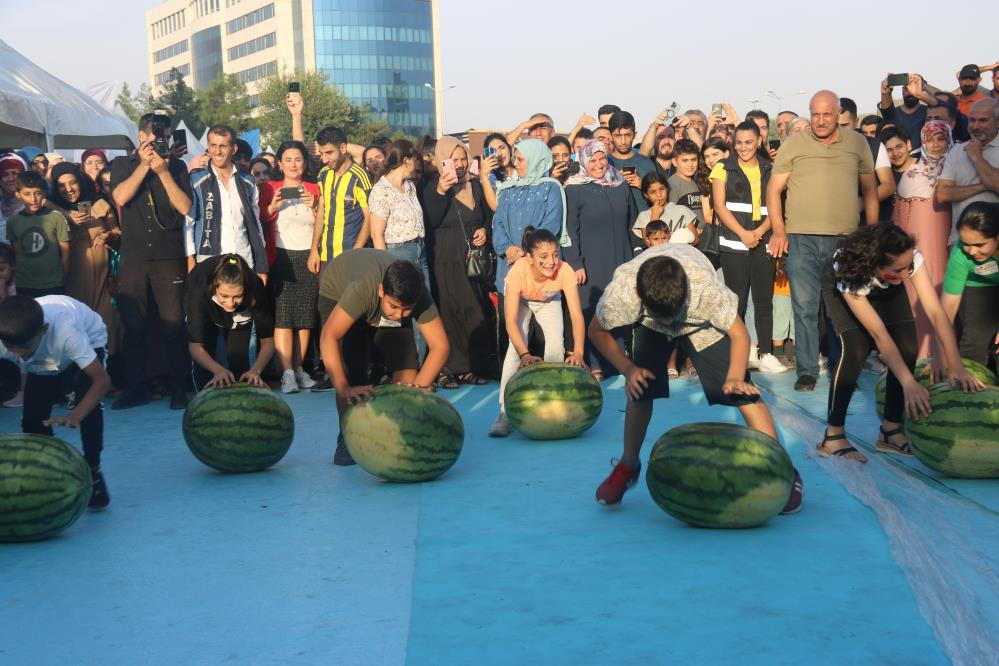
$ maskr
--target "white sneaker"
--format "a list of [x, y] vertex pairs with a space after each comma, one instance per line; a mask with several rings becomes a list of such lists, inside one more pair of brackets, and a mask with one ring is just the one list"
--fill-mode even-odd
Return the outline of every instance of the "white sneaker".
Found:
[[296, 382], [299, 388], [304, 389], [311, 389], [317, 382], [308, 375], [300, 365], [294, 372]]
[[296, 381], [295, 371], [289, 369], [284, 371], [281, 378], [281, 391], [286, 394], [295, 393], [299, 392], [299, 387]]
[[759, 359], [758, 366], [758, 371], [765, 373], [782, 373], [790, 369], [790, 367], [784, 365], [771, 353], [766, 353]]
[[512, 429], [504, 412], [501, 411], [496, 418], [489, 431], [489, 437], [505, 437], [511, 434]]
[[865, 361], [862, 371], [873, 374], [879, 375], [887, 370], [886, 366], [880, 360], [877, 352], [872, 352]]
[[820, 354], [818, 358], [819, 373], [821, 374], [826, 372], [828, 369], [828, 360], [826, 356]]
[[758, 348], [754, 346], [750, 348], [747, 366], [748, 369], [753, 370], [759, 369], [759, 363], [760, 361], [758, 353]]

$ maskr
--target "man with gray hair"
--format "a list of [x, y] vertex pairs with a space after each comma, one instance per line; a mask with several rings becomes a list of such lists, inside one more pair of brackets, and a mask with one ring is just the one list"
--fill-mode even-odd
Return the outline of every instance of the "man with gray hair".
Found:
[[[842, 129], [838, 123], [840, 111], [839, 96], [824, 89], [814, 95], [809, 105], [811, 122], [808, 129], [788, 136], [777, 155], [766, 191], [766, 204], [773, 233], [768, 245], [770, 253], [778, 258], [787, 252], [786, 269], [790, 282], [796, 339], [797, 379], [794, 390], [813, 391], [819, 371], [819, 334], [820, 278], [821, 270], [834, 251], [840, 237], [857, 229], [861, 213], [857, 192], [858, 179], [863, 193], [863, 205], [867, 220], [877, 221], [879, 206], [872, 153], [864, 137], [855, 131]], [[786, 216], [780, 193], [787, 186]]]
[[971, 106], [968, 115], [970, 141], [954, 145], [948, 154], [938, 180], [937, 197], [940, 202], [952, 204], [952, 228], [949, 243], [957, 242], [956, 224], [965, 208], [974, 201], [999, 202], [999, 99], [985, 98], [977, 101]]
[[791, 122], [799, 117], [797, 113], [787, 110], [778, 113], [777, 118], [778, 137], [783, 141], [789, 134], [788, 127]]

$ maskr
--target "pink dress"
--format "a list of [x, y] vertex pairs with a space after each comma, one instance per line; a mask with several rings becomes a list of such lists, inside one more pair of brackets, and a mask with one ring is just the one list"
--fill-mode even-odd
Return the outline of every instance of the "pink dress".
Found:
[[[924, 165], [916, 164], [904, 173], [898, 187], [898, 194], [893, 211], [892, 222], [916, 238], [916, 248], [924, 257], [925, 267], [939, 296], [949, 255], [947, 245], [951, 229], [951, 206], [937, 201], [935, 194], [935, 178], [931, 180], [926, 177]], [[910, 281], [904, 281], [915, 318], [919, 360], [933, 355], [934, 330], [924, 309], [917, 301], [916, 294]]]

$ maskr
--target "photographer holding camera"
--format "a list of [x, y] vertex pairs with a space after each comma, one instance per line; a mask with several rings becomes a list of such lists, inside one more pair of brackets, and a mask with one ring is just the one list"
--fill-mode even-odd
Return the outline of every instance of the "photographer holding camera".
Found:
[[146, 374], [148, 296], [152, 293], [166, 341], [166, 357], [170, 373], [171, 409], [183, 409], [187, 403], [186, 389], [190, 381], [190, 363], [187, 352], [183, 305], [184, 285], [187, 269], [183, 232], [185, 217], [192, 207], [192, 188], [185, 163], [172, 155], [168, 143], [172, 120], [162, 112], [144, 114], [139, 121], [139, 147], [132, 155], [115, 158], [111, 164], [112, 197], [121, 210], [121, 264], [119, 268], [117, 302], [125, 332], [124, 355], [127, 384], [125, 394], [112, 405], [112, 409], [123, 409], [147, 403], [150, 398]]

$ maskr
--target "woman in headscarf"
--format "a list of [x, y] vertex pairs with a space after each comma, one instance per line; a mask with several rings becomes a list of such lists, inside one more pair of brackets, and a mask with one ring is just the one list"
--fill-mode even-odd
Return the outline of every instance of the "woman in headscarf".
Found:
[[109, 280], [109, 249], [118, 246], [121, 233], [115, 209], [103, 198], [98, 195], [93, 182], [75, 164], [63, 163], [53, 166], [51, 202], [63, 211], [69, 225], [70, 237], [69, 268], [64, 284], [67, 295], [83, 303], [101, 315], [110, 332], [112, 329], [112, 312]]
[[[496, 288], [501, 295], [498, 302], [503, 303], [502, 294], [506, 276], [511, 266], [525, 254], [521, 246], [525, 228], [530, 227], [549, 230], [562, 242], [567, 242], [565, 235], [565, 193], [560, 183], [547, 175], [553, 166], [553, 159], [551, 151], [544, 142], [536, 139], [527, 139], [516, 143], [513, 152], [513, 165], [517, 175], [517, 179], [508, 179], [497, 185], [497, 204], [492, 223], [492, 242], [497, 255]], [[503, 358], [506, 352], [506, 331], [503, 307], [497, 310], [498, 358]]]
[[489, 370], [488, 361], [494, 336], [486, 321], [487, 286], [468, 279], [466, 257], [470, 247], [482, 247], [488, 242], [487, 229], [493, 215], [485, 201], [482, 184], [468, 173], [469, 160], [467, 150], [455, 137], [445, 136], [438, 140], [435, 149], [435, 163], [439, 165], [445, 160], [453, 160], [455, 174], [436, 173], [428, 180], [422, 192], [422, 200], [424, 205], [432, 288], [450, 345], [450, 353], [437, 384], [444, 389], [457, 388], [460, 383], [483, 384], [488, 381], [481, 376]]
[[[24, 209], [24, 205], [16, 196], [18, 174], [27, 170], [27, 163], [23, 158], [12, 152], [0, 154], [0, 219], [5, 220]], [[1, 240], [6, 241], [5, 232]]]
[[[570, 245], [563, 248], [563, 259], [575, 269], [579, 285], [584, 317], [588, 327], [603, 291], [611, 281], [615, 268], [632, 258], [631, 229], [637, 216], [634, 200], [622, 177], [608, 165], [607, 150], [600, 141], [592, 140], [582, 146], [579, 153], [580, 172], [568, 179], [566, 187], [566, 227]], [[586, 348], [586, 362], [598, 379], [602, 379], [605, 373], [613, 368], [588, 342]]]
[[[892, 219], [895, 224], [916, 238], [916, 247], [924, 259], [929, 277], [935, 289], [940, 293], [948, 258], [948, 240], [952, 226], [951, 205], [938, 202], [935, 195], [937, 182], [946, 156], [953, 143], [950, 126], [939, 120], [929, 120], [922, 126], [921, 135], [922, 144], [920, 158], [903, 173], [899, 181]], [[915, 316], [917, 335], [917, 358], [924, 359], [932, 356], [933, 328], [912, 287], [906, 282], [907, 293]]]
[[108, 160], [104, 151], [98, 148], [92, 148], [83, 152], [80, 159], [80, 165], [83, 172], [95, 185], [97, 192], [102, 195], [108, 197], [109, 193], [103, 192], [98, 177], [100, 173], [108, 164]]

